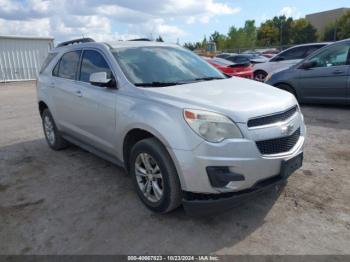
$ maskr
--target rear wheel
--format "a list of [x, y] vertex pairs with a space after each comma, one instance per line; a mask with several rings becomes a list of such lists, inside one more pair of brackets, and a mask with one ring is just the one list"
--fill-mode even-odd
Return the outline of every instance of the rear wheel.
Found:
[[267, 76], [267, 73], [264, 71], [260, 70], [255, 72], [254, 73], [254, 78], [255, 80], [260, 82], [264, 82]]
[[49, 110], [50, 109], [45, 108], [42, 114], [42, 123], [45, 136], [47, 142], [51, 149], [58, 150], [68, 147], [68, 142], [63, 138], [57, 128], [53, 118]]
[[130, 164], [130, 170], [135, 186], [138, 195], [142, 202], [151, 210], [155, 212], [162, 213], [170, 212], [178, 207], [181, 203], [181, 188], [175, 166], [169, 154], [164, 146], [155, 138], [147, 138], [135, 144], [131, 151]]

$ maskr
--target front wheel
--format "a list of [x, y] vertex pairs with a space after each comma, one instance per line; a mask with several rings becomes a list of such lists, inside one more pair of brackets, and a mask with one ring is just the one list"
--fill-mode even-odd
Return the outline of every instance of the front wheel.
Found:
[[130, 164], [130, 170], [135, 186], [138, 195], [142, 202], [151, 210], [158, 213], [167, 213], [177, 208], [181, 203], [181, 188], [175, 166], [169, 154], [164, 146], [155, 138], [147, 138], [135, 144], [131, 151]]
[[254, 78], [255, 80], [260, 82], [264, 82], [267, 76], [267, 73], [264, 71], [260, 71], [262, 70], [255, 72], [254, 73]]

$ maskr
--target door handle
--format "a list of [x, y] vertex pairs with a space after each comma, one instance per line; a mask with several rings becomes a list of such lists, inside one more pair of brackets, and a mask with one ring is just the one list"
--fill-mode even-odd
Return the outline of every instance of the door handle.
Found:
[[78, 97], [82, 97], [82, 92], [80, 90], [76, 90], [78, 91], [75, 91], [75, 93]]
[[333, 74], [337, 75], [338, 74], [343, 74], [346, 72], [341, 70], [336, 70], [332, 72], [334, 73]]

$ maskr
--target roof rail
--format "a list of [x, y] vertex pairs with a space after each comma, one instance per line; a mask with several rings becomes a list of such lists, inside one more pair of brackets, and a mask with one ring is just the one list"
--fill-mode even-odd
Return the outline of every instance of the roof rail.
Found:
[[92, 42], [96, 42], [91, 38], [78, 38], [80, 39], [75, 39], [68, 41], [63, 42], [57, 45], [56, 47], [60, 47], [69, 45], [74, 44], [83, 43]]
[[139, 38], [137, 39], [132, 39], [127, 41], [152, 41], [150, 39], [146, 38]]

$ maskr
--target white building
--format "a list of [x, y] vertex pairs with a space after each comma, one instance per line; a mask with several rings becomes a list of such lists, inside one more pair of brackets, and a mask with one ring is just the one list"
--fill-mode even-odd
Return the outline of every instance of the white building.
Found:
[[38, 37], [16, 36], [0, 36], [0, 82], [9, 81], [34, 80], [37, 76], [41, 66], [46, 57], [48, 52], [53, 46], [53, 38], [47, 37]]

